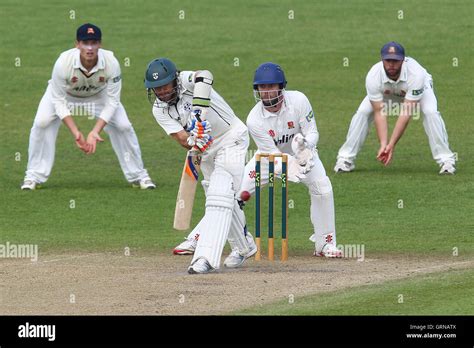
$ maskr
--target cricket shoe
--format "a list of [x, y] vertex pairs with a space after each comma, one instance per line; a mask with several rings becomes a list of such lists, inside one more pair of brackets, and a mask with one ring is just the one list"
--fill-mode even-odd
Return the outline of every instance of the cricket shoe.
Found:
[[342, 251], [332, 244], [328, 243], [327, 242], [319, 253], [315, 250], [313, 255], [318, 257], [335, 258], [340, 258], [343, 256]]
[[139, 188], [144, 190], [149, 189], [155, 189], [156, 187], [156, 186], [153, 182], [150, 177], [146, 177], [144, 178], [139, 180], [132, 183], [132, 187]]
[[185, 241], [181, 243], [173, 249], [173, 254], [176, 255], [190, 255], [194, 254], [197, 244], [199, 238], [199, 234], [196, 234], [194, 237], [185, 239]]
[[204, 274], [214, 272], [215, 270], [209, 263], [206, 259], [202, 258], [200, 258], [194, 262], [190, 267], [189, 265], [188, 272], [190, 274]]
[[355, 167], [354, 163], [348, 160], [341, 158], [339, 158], [336, 163], [334, 170], [335, 173], [345, 173], [352, 172], [355, 168]]
[[32, 180], [24, 180], [23, 184], [21, 186], [21, 190], [32, 190], [39, 189], [40, 187], [40, 185], [34, 181]]
[[444, 175], [449, 174], [447, 175], [452, 175], [454, 174], [456, 170], [455, 166], [453, 162], [445, 162], [441, 167], [439, 174]]
[[225, 267], [230, 268], [236, 268], [242, 265], [246, 259], [247, 259], [254, 255], [257, 251], [257, 247], [251, 234], [247, 232], [247, 234], [246, 238], [248, 242], [249, 251], [246, 255], [241, 255], [238, 250], [239, 249], [234, 248], [229, 256], [225, 259], [224, 264]]

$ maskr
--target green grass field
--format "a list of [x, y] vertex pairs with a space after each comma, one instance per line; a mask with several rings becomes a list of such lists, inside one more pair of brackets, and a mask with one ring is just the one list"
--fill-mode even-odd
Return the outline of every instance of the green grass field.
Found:
[[[451, 273], [437, 273], [414, 279], [399, 281], [390, 281], [380, 285], [369, 285], [328, 293], [321, 295], [287, 299], [274, 304], [255, 307], [250, 309], [237, 312], [238, 315], [381, 315], [472, 315], [474, 308], [472, 301], [474, 294], [474, 270], [467, 271], [455, 271]], [[446, 301], [446, 293], [450, 295], [451, 301]]]
[[[474, 193], [474, 139], [472, 135], [472, 82], [474, 67], [472, 48], [474, 3], [469, 0], [427, 0], [421, 4], [409, 1], [282, 1], [271, 4], [267, 1], [122, 1], [43, 2], [3, 0], [0, 5], [2, 52], [0, 57], [1, 163], [1, 187], [0, 242], [39, 244], [40, 252], [84, 251], [115, 251], [128, 246], [133, 250], [168, 253], [185, 235], [172, 229], [175, 202], [185, 151], [166, 135], [153, 119], [142, 82], [147, 62], [158, 56], [170, 57], [181, 70], [210, 69], [215, 77], [214, 87], [225, 98], [243, 121], [254, 104], [251, 85], [255, 68], [264, 61], [275, 61], [283, 66], [288, 80], [288, 88], [303, 91], [312, 103], [320, 133], [319, 152], [334, 188], [338, 244], [364, 244], [366, 254], [414, 254], [449, 257], [455, 247], [462, 256], [474, 256]], [[19, 190], [27, 164], [28, 138], [38, 103], [44, 92], [55, 61], [60, 53], [73, 46], [76, 27], [89, 21], [102, 27], [104, 48], [113, 50], [122, 65], [123, 86], [122, 101], [138, 135], [145, 164], [159, 189], [147, 192], [130, 188], [123, 176], [107, 137], [95, 155], [88, 157], [77, 150], [66, 128], [61, 128], [57, 143], [55, 165], [50, 179], [41, 190], [26, 193]], [[458, 155], [457, 175], [451, 177], [439, 176], [420, 120], [411, 122], [395, 153], [393, 164], [385, 169], [375, 160], [377, 141], [373, 129], [358, 159], [356, 172], [346, 175], [335, 175], [332, 171], [338, 149], [344, 141], [350, 120], [365, 94], [364, 79], [369, 68], [378, 61], [380, 46], [395, 39], [433, 75], [439, 107], [447, 127], [451, 147]], [[304, 186], [290, 185], [289, 197], [295, 207], [289, 211], [290, 255], [311, 255], [313, 246], [308, 240], [312, 227], [309, 218], [309, 197]], [[416, 287], [419, 295], [436, 287], [447, 292], [454, 290], [447, 284], [454, 280], [460, 298], [472, 298], [473, 272], [466, 272], [463, 278], [442, 277], [389, 285], [384, 292]], [[351, 295], [350, 291], [334, 294], [335, 298], [359, 303], [348, 314], [379, 314], [364, 303], [375, 290], [368, 288]], [[445, 310], [435, 311], [421, 304], [409, 313], [467, 313], [443, 296], [433, 298], [434, 303], [445, 303]], [[318, 302], [309, 298], [291, 309], [277, 304], [269, 313], [307, 314]], [[197, 223], [203, 211], [203, 193], [199, 187], [192, 223]], [[92, 128], [94, 122], [84, 117], [75, 119], [85, 134]], [[251, 200], [246, 209], [248, 223], [253, 231], [254, 206]], [[343, 66], [343, 58], [348, 58], [349, 66]], [[452, 66], [456, 57], [459, 66]]]

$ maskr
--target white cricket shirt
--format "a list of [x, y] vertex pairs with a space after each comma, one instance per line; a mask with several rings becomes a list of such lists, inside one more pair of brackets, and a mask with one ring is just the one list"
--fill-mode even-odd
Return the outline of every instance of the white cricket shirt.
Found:
[[[184, 71], [179, 74], [178, 78], [182, 87], [179, 92], [179, 98], [176, 104], [171, 106], [156, 99], [152, 109], [153, 115], [160, 126], [164, 129], [167, 134], [177, 133], [185, 128], [192, 115], [192, 107], [193, 93], [195, 84], [194, 79], [196, 71]], [[235, 114], [232, 109], [220, 95], [212, 88], [210, 96], [210, 106], [206, 115], [206, 119], [210, 122], [212, 129], [210, 135], [216, 139], [230, 129], [235, 122], [243, 123]]]
[[404, 99], [415, 101], [421, 100], [425, 87], [425, 83], [429, 80], [431, 80], [431, 76], [417, 61], [410, 57], [405, 57], [401, 70], [400, 77], [396, 82], [392, 80], [387, 76], [383, 67], [383, 62], [381, 61], [375, 64], [368, 73], [366, 79], [366, 87], [368, 98], [373, 102], [388, 100], [388, 99], [400, 101]]
[[98, 52], [98, 61], [95, 67], [89, 72], [83, 67], [80, 61], [80, 49], [74, 48], [61, 53], [54, 66], [51, 80], [48, 82], [50, 86], [52, 95], [52, 99], [57, 115], [62, 119], [71, 114], [67, 104], [67, 95], [81, 98], [85, 98], [93, 96], [106, 89], [107, 99], [104, 107], [99, 117], [107, 122], [111, 119], [120, 102], [121, 82], [121, 73], [120, 66], [112, 51], [101, 49]]
[[313, 110], [309, 101], [305, 95], [298, 91], [284, 91], [284, 99], [283, 104], [278, 113], [272, 113], [264, 109], [262, 102], [260, 101], [256, 104], [250, 112], [247, 119], [247, 126], [260, 152], [276, 153], [280, 152], [294, 155], [291, 146], [292, 140], [297, 133], [302, 133], [307, 143], [307, 148], [315, 148], [317, 144], [319, 137]]

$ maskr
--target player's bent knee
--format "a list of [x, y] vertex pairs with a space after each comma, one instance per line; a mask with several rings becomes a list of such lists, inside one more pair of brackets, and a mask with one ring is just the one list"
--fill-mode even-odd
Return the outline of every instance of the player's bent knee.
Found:
[[225, 170], [218, 168], [216, 168], [212, 174], [209, 181], [209, 186], [207, 191], [206, 204], [206, 208], [211, 206], [225, 208], [229, 209], [233, 209], [234, 205], [234, 198], [235, 192], [233, 186], [233, 176]]
[[118, 131], [124, 133], [128, 132], [133, 131], [133, 127], [132, 127], [131, 123], [124, 123], [116, 126], [115, 127]]
[[317, 195], [323, 195], [330, 194], [332, 191], [332, 185], [330, 180], [329, 177], [325, 176], [324, 178], [320, 178], [313, 181], [309, 186], [309, 188], [310, 194]]
[[34, 127], [37, 128], [44, 129], [51, 125], [53, 121], [53, 119], [48, 117], [49, 118], [44, 117], [46, 118], [40, 118], [34, 122]]
[[440, 113], [435, 109], [429, 109], [427, 110], [423, 109], [422, 112], [425, 118], [430, 119], [438, 118], [440, 117]]

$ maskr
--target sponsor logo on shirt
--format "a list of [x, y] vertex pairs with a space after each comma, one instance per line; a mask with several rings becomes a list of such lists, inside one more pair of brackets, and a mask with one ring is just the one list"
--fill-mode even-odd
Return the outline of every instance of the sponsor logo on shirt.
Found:
[[105, 77], [104, 76], [100, 76], [99, 78], [99, 82], [102, 83], [106, 82], [105, 81]]
[[278, 145], [276, 146], [286, 143], [291, 142], [295, 134], [291, 134], [291, 135], [286, 134], [284, 135], [278, 139], [274, 140], [275, 145]]
[[275, 137], [275, 133], [274, 130], [269, 130], [268, 133], [272, 138]]
[[294, 122], [292, 121], [290, 121], [286, 124], [288, 125], [288, 129], [293, 129], [294, 127]]
[[73, 76], [71, 80], [72, 83], [76, 83], [78, 80], [79, 79], [75, 76]]
[[412, 93], [413, 96], [417, 96], [422, 94], [424, 90], [424, 88], [422, 88], [418, 90], [413, 90]]
[[99, 89], [99, 87], [90, 85], [91, 86], [87, 86], [77, 87], [73, 88], [74, 91], [81, 92], [87, 92], [94, 91], [98, 89]]

